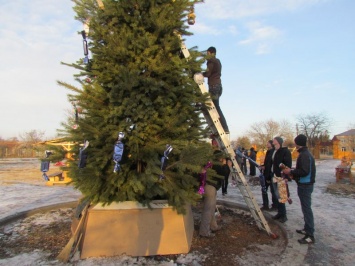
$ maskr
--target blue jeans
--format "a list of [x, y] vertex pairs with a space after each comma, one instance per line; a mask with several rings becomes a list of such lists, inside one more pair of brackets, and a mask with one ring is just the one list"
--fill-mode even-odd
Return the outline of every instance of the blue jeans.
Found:
[[268, 190], [269, 186], [271, 191], [272, 197], [272, 207], [277, 207], [278, 201], [275, 195], [274, 194], [273, 187], [270, 181], [269, 180], [267, 181], [265, 177], [261, 172], [259, 176], [260, 182], [262, 195], [263, 205], [265, 207], [269, 207], [269, 205]]
[[286, 207], [285, 203], [283, 203], [279, 202], [280, 195], [279, 195], [277, 183], [273, 183], [272, 181], [273, 190], [274, 194], [277, 199], [277, 203], [278, 215], [282, 216], [286, 216], [287, 212], [286, 211]]
[[313, 191], [313, 185], [306, 185], [298, 184], [297, 192], [299, 197], [303, 214], [304, 218], [305, 226], [304, 224], [304, 229], [308, 235], [313, 236], [314, 234], [314, 221], [313, 212], [311, 206], [311, 195]]
[[269, 184], [272, 197], [272, 207], [277, 208], [278, 208], [278, 197], [276, 195], [275, 188], [271, 180], [270, 179], [270, 183]]
[[209, 86], [209, 93], [211, 94], [211, 98], [214, 105], [219, 115], [220, 119], [219, 119], [222, 126], [225, 132], [229, 132], [228, 126], [225, 118], [219, 104], [219, 99], [222, 94], [223, 89], [221, 84], [217, 84], [215, 85]]

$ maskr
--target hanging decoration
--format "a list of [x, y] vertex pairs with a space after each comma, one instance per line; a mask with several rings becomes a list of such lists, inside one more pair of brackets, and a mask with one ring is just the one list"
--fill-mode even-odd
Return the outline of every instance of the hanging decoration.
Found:
[[87, 140], [85, 140], [83, 145], [84, 146], [79, 149], [79, 158], [78, 167], [81, 168], [85, 168], [86, 166], [88, 156], [87, 149], [88, 145], [89, 147], [89, 141]]
[[124, 145], [122, 141], [125, 136], [126, 135], [122, 132], [119, 132], [118, 134], [118, 138], [114, 146], [113, 160], [115, 164], [113, 173], [114, 172], [115, 173], [119, 172], [121, 168], [120, 163], [121, 162], [124, 149]]
[[83, 43], [84, 57], [85, 55], [83, 62], [84, 64], [88, 64], [89, 63], [88, 52], [87, 36], [85, 30], [81, 31], [81, 32], [83, 39]]
[[173, 147], [171, 145], [167, 144], [165, 149], [164, 154], [161, 159], [161, 168], [162, 172], [159, 177], [160, 177], [159, 179], [161, 180], [165, 178], [164, 171], [166, 170], [167, 164], [167, 160], [169, 159], [168, 156], [171, 152], [173, 149]]
[[97, 0], [97, 3], [100, 9], [104, 9], [104, 5], [102, 1], [103, 0]]
[[203, 195], [205, 192], [204, 188], [206, 184], [207, 176], [207, 169], [212, 167], [212, 162], [209, 161], [205, 166], [203, 170], [200, 174], [200, 184], [198, 192], [198, 194]]
[[79, 110], [77, 106], [78, 102], [76, 101], [71, 101], [71, 103], [73, 106], [74, 119], [74, 123], [72, 127], [73, 129], [77, 129], [79, 127], [78, 123], [79, 119]]
[[187, 21], [189, 25], [194, 25], [195, 23], [196, 16], [194, 12], [194, 7], [191, 7], [191, 8], [188, 15], [187, 16]]

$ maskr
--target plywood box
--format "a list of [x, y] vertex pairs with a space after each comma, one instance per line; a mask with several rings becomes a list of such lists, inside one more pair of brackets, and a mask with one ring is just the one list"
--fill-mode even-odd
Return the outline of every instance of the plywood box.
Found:
[[146, 256], [188, 253], [190, 249], [191, 245], [194, 227], [191, 206], [186, 206], [186, 215], [178, 215], [166, 201], [155, 201], [151, 204], [152, 209], [145, 207], [138, 203], [133, 201], [115, 203], [104, 207], [99, 204], [90, 208], [88, 213], [83, 241], [81, 247], [81, 258], [108, 256], [114, 256], [124, 254], [132, 256]]

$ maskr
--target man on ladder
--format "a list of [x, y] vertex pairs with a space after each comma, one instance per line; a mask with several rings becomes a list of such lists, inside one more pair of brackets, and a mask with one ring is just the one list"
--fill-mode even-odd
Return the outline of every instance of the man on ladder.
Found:
[[209, 93], [211, 94], [211, 98], [215, 106], [220, 118], [220, 122], [226, 134], [229, 134], [229, 129], [225, 118], [219, 104], [219, 99], [222, 94], [223, 88], [222, 90], [221, 75], [222, 66], [220, 60], [216, 58], [216, 47], [209, 47], [207, 50], [207, 70], [201, 74], [209, 79], [208, 80]]
[[[243, 174], [240, 169], [238, 164], [235, 158], [235, 153], [231, 146], [227, 132], [229, 133], [228, 128], [224, 128], [224, 126], [227, 127], [226, 122], [223, 126], [221, 120], [221, 116], [216, 107], [214, 103], [214, 99], [212, 97], [206, 101], [206, 108], [202, 109], [205, 118], [212, 132], [213, 138], [217, 142], [218, 146], [222, 151], [231, 156], [231, 160], [233, 164], [236, 171], [235, 173], [236, 183], [256, 223], [259, 228], [265, 230], [268, 234], [274, 238], [278, 237], [273, 233], [271, 232], [270, 228], [255, 199]], [[209, 76], [205, 71], [205, 74], [199, 73], [195, 73], [194, 78], [195, 82], [197, 83], [202, 93], [208, 93], [204, 84], [204, 75]], [[182, 40], [181, 36], [178, 37], [181, 39], [181, 48], [184, 55], [187, 60], [190, 55], [188, 50], [186, 46]], [[220, 90], [218, 96], [218, 100], [222, 91]], [[210, 67], [209, 71], [212, 72]], [[222, 119], [224, 119], [223, 114]], [[221, 82], [220, 87], [221, 89]]]

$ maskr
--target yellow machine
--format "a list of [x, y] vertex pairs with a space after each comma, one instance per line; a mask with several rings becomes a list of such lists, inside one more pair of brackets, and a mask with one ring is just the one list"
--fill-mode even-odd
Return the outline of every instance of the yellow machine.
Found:
[[[67, 175], [67, 171], [63, 170], [61, 170], [56, 172], [50, 173], [47, 175], [48, 179], [46, 183], [46, 185], [50, 186], [57, 185], [65, 185], [71, 182], [73, 180]], [[61, 146], [66, 152], [65, 159], [68, 160], [72, 160], [72, 150], [74, 145], [77, 145], [73, 142], [66, 141], [65, 142], [63, 138], [59, 138], [51, 140], [50, 140], [39, 143], [39, 144], [46, 145], [57, 146]], [[63, 163], [59, 162], [58, 164], [57, 162], [57, 166], [65, 166], [65, 163]]]

